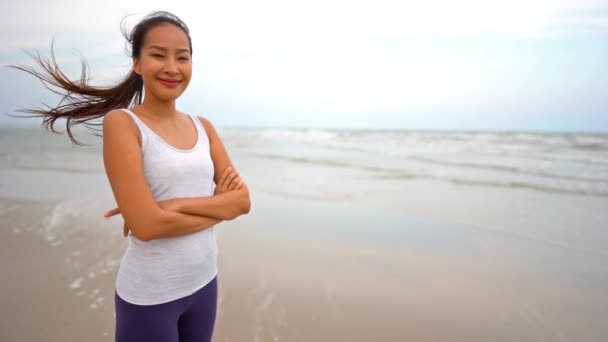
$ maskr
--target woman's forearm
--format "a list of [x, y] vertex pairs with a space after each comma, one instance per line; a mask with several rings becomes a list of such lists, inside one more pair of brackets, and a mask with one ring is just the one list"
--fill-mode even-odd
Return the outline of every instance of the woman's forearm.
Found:
[[250, 211], [250, 201], [248, 188], [244, 188], [209, 197], [175, 198], [154, 210], [140, 223], [140, 227], [135, 227], [132, 232], [138, 232], [135, 236], [144, 241], [186, 235], [194, 233], [212, 226], [222, 221], [231, 220]]
[[208, 228], [222, 221], [214, 218], [202, 216], [192, 215], [182, 213], [169, 210], [160, 209], [156, 214], [151, 225], [142, 230], [138, 237], [140, 239], [146, 241], [157, 239], [181, 236], [191, 234]]
[[172, 199], [172, 203], [167, 210], [161, 209], [157, 214], [151, 239], [172, 237], [191, 234], [207, 228], [225, 220], [231, 220], [250, 211], [250, 200], [248, 188], [244, 188], [208, 197], [200, 197], [180, 198]]
[[173, 203], [175, 210], [181, 213], [200, 216], [203, 216], [220, 220], [231, 220], [249, 211], [249, 195], [247, 190], [235, 190], [214, 196], [206, 197], [176, 198]]

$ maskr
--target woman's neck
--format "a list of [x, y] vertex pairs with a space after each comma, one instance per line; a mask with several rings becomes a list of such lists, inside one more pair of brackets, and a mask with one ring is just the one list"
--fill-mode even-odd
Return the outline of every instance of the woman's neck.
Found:
[[175, 100], [171, 101], [160, 101], [156, 99], [149, 97], [145, 97], [143, 103], [139, 106], [144, 115], [154, 118], [162, 120], [168, 119], [172, 119], [176, 117], [177, 113]]

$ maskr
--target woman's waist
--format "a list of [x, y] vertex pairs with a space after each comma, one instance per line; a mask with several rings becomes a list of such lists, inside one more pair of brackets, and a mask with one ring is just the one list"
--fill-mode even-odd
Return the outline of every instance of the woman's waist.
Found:
[[217, 249], [214, 245], [213, 247], [200, 248], [178, 249], [172, 247], [164, 249], [141, 249], [136, 247], [127, 249], [123, 255], [121, 262], [120, 267], [135, 273], [147, 273], [156, 274], [164, 272], [179, 272], [179, 270], [194, 270], [217, 264]]
[[177, 243], [162, 243], [150, 244], [150, 242], [159, 240], [153, 240], [149, 242], [143, 242], [132, 237], [128, 246], [122, 258], [120, 266], [119, 273], [125, 273], [135, 278], [148, 281], [165, 281], [172, 278], [181, 277], [188, 274], [192, 275], [208, 269], [215, 269], [217, 266], [217, 247], [215, 241], [192, 241]]
[[197, 254], [201, 252], [206, 253], [211, 249], [216, 249], [216, 239], [213, 227], [190, 234], [181, 236], [143, 241], [132, 235], [129, 238], [129, 242], [127, 248], [126, 253], [137, 254], [147, 254], [156, 255], [165, 254], [169, 255], [190, 254]]

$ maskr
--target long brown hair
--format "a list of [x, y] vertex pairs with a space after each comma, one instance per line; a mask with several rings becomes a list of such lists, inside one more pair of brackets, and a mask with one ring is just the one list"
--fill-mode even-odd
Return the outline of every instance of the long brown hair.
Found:
[[[60, 69], [55, 58], [52, 45], [50, 57], [46, 58], [41, 57], [39, 53], [35, 54], [28, 53], [34, 61], [42, 70], [38, 71], [31, 66], [15, 65], [8, 66], [29, 73], [40, 80], [46, 88], [62, 97], [59, 103], [55, 106], [43, 105], [47, 108], [31, 108], [18, 110], [18, 112], [31, 114], [25, 116], [21, 115], [17, 117], [43, 117], [42, 125], [46, 130], [58, 133], [54, 126], [57, 119], [66, 118], [66, 129], [70, 139], [75, 145], [83, 145], [74, 138], [71, 127], [77, 124], [82, 124], [99, 135], [100, 122], [95, 120], [102, 117], [111, 110], [130, 107], [141, 104], [143, 99], [143, 79], [132, 69], [120, 82], [110, 87], [98, 87], [88, 84], [89, 76], [87, 63], [83, 56], [81, 63], [81, 75], [79, 80], [71, 81]], [[188, 38], [190, 51], [192, 55], [192, 43], [187, 25], [175, 15], [164, 11], [158, 11], [145, 16], [129, 33], [123, 25], [122, 32], [130, 46], [131, 58], [139, 58], [146, 33], [152, 28], [162, 24], [171, 24], [183, 30]]]

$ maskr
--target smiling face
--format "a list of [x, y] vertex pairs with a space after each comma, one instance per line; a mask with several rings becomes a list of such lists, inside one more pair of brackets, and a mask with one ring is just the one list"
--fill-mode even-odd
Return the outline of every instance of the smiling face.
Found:
[[151, 96], [160, 101], [173, 101], [179, 97], [185, 90], [190, 82], [192, 71], [191, 54], [189, 42], [187, 35], [183, 30], [171, 24], [162, 24], [152, 28], [145, 34], [139, 58], [134, 58], [133, 63], [133, 67], [136, 73], [142, 76], [146, 97]]

